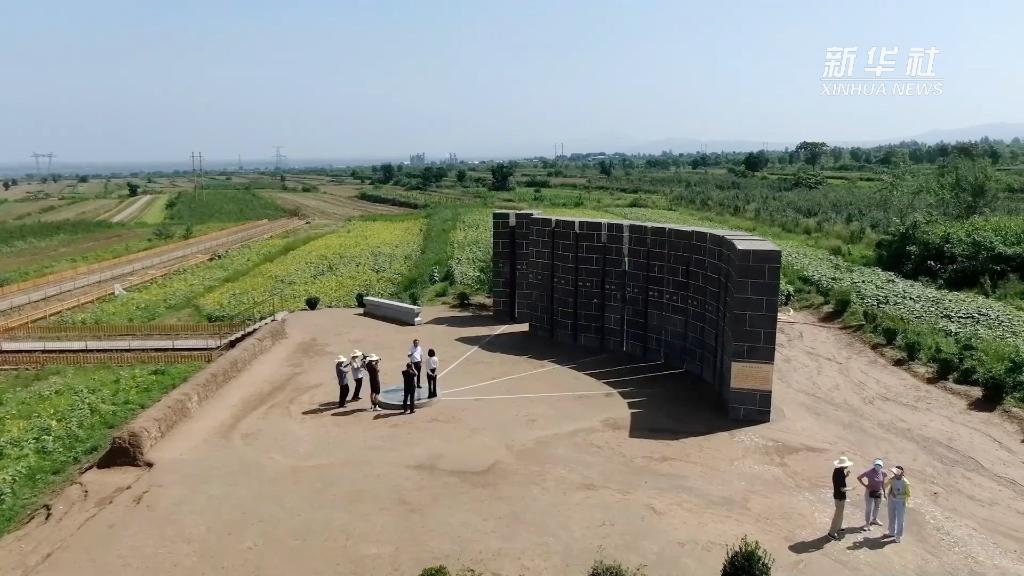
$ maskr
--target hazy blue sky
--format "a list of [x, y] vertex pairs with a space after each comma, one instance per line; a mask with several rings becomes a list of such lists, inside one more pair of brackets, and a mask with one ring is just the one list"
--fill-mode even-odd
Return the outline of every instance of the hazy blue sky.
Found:
[[[435, 157], [453, 150], [462, 156], [550, 154], [553, 142], [564, 141], [568, 152], [602, 147], [609, 151], [663, 138], [740, 139], [777, 141], [874, 139], [991, 122], [1024, 120], [1024, 72], [1020, 54], [1024, 2], [643, 2], [379, 2], [243, 1], [82, 1], [9, 2], [3, 4], [0, 107], [0, 162], [24, 161], [31, 151], [52, 151], [64, 160], [173, 160], [197, 149], [214, 158], [264, 158], [280, 143], [291, 157], [374, 157], [424, 151]], [[900, 46], [899, 69], [910, 47], [938, 47], [934, 71], [945, 80], [941, 97], [827, 97], [819, 94], [827, 46], [859, 46], [857, 69], [863, 68], [869, 46]]]

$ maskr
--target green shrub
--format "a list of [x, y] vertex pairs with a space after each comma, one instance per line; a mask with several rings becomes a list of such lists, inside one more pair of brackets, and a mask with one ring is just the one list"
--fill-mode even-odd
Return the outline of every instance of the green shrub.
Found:
[[320, 297], [313, 295], [311, 295], [305, 298], [305, 304], [308, 310], [316, 310], [320, 302]]
[[451, 574], [447, 567], [443, 565], [434, 566], [425, 568], [420, 572], [420, 576], [451, 576]]
[[367, 295], [362, 292], [358, 292], [355, 296], [356, 305], [360, 308], [365, 308], [365, 304], [364, 299]]
[[935, 376], [941, 379], [945, 379], [949, 377], [955, 372], [960, 361], [958, 350], [954, 341], [945, 337], [936, 337], [931, 341], [931, 345], [925, 350], [925, 359], [935, 366]]
[[457, 304], [461, 307], [465, 307], [470, 305], [471, 301], [471, 297], [467, 291], [461, 291], [456, 294], [456, 298]]
[[784, 279], [779, 282], [779, 305], [788, 306], [792, 302], [794, 295], [794, 288]]
[[841, 318], [842, 323], [847, 326], [854, 326], [864, 324], [866, 323], [864, 317], [864, 309], [857, 303], [851, 303]]
[[732, 546], [727, 550], [726, 557], [721, 570], [721, 576], [770, 576], [775, 561], [773, 557], [763, 548], [757, 540], [749, 540], [745, 535], [737, 545]]
[[891, 346], [896, 342], [901, 332], [905, 325], [900, 319], [888, 314], [883, 314], [878, 317], [872, 328], [874, 333], [880, 336], [885, 344]]
[[842, 287], [844, 288], [838, 288], [832, 291], [829, 296], [833, 310], [840, 315], [845, 314], [852, 302], [852, 291], [848, 288]]
[[601, 559], [598, 559], [593, 563], [588, 572], [588, 576], [643, 576], [647, 573], [642, 565], [635, 568], [630, 568], [623, 566], [620, 562], [614, 561], [609, 562]]
[[930, 339], [930, 335], [921, 329], [915, 328], [908, 328], [901, 332], [897, 340], [898, 347], [904, 352], [907, 360], [912, 362], [918, 359]]

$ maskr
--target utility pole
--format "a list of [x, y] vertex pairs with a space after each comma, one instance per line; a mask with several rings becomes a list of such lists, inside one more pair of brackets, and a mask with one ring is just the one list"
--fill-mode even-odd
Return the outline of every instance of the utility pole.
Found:
[[244, 168], [243, 167], [242, 160], [240, 154], [238, 156], [238, 169], [239, 171], [243, 171]]

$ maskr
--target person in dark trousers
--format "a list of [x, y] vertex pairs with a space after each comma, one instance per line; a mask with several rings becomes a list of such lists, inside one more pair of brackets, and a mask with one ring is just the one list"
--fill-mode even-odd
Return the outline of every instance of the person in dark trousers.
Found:
[[843, 529], [842, 525], [848, 489], [846, 481], [853, 463], [846, 456], [842, 456], [834, 462], [834, 469], [832, 475], [833, 493], [835, 508], [830, 527], [827, 535], [834, 540], [839, 540], [839, 532]]
[[438, 396], [437, 387], [439, 360], [434, 349], [429, 349], [427, 353], [428, 358], [427, 363], [428, 398], [434, 398]]
[[339, 355], [336, 360], [335, 369], [339, 387], [339, 409], [345, 406], [349, 391], [349, 386], [348, 382], [349, 374], [349, 363], [347, 358], [343, 355]]
[[413, 366], [416, 373], [416, 377], [415, 388], [421, 388], [422, 358], [422, 349], [418, 339], [414, 339], [408, 357], [409, 357], [409, 361]]
[[360, 350], [355, 349], [350, 357], [351, 369], [352, 376], [355, 383], [354, 390], [351, 401], [355, 402], [361, 399], [360, 394], [362, 387], [365, 371], [365, 360]]
[[370, 353], [366, 358], [365, 369], [369, 378], [371, 393], [371, 411], [381, 411], [382, 409], [379, 404], [379, 395], [381, 391], [379, 369], [379, 358], [376, 354]]
[[415, 414], [415, 405], [416, 383], [417, 372], [410, 361], [402, 372], [404, 388], [403, 401], [403, 413]]

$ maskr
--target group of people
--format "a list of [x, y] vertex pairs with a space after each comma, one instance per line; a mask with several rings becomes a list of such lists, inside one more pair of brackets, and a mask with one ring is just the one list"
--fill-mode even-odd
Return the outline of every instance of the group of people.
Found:
[[[382, 411], [379, 399], [380, 389], [380, 371], [379, 366], [380, 358], [375, 354], [364, 355], [360, 350], [354, 350], [349, 358], [339, 354], [336, 360], [335, 369], [339, 387], [339, 408], [345, 407], [348, 402], [359, 401], [364, 377], [369, 376], [371, 392], [371, 411]], [[403, 382], [403, 413], [414, 413], [416, 389], [422, 388], [422, 379], [424, 359], [422, 348], [418, 339], [414, 339], [407, 356], [408, 360], [402, 372]], [[439, 359], [434, 349], [429, 349], [426, 354], [428, 393], [428, 398], [435, 398], [438, 394], [437, 390]], [[350, 386], [349, 382], [350, 376], [355, 384], [353, 394], [349, 399]]]
[[[343, 355], [339, 355], [336, 360], [335, 369], [340, 391], [338, 404], [340, 408], [345, 407], [347, 402], [353, 402], [361, 400], [360, 394], [365, 376], [369, 376], [371, 397], [371, 411], [378, 411], [383, 409], [379, 406], [380, 382], [379, 357], [373, 353], [365, 355], [357, 349], [352, 352], [351, 356], [347, 358]], [[349, 399], [349, 383], [350, 373], [355, 385], [352, 397]]]
[[[886, 473], [883, 459], [875, 459], [872, 467], [858, 475], [856, 479], [865, 489], [864, 498], [865, 502], [864, 525], [859, 529], [864, 532], [869, 531], [872, 526], [883, 526], [878, 517], [882, 502], [888, 501], [888, 530], [882, 538], [893, 538], [896, 543], [900, 543], [903, 535], [906, 510], [911, 493], [909, 481], [902, 466], [895, 466]], [[848, 489], [847, 480], [853, 463], [845, 455], [835, 461], [832, 479], [835, 510], [827, 536], [838, 541], [840, 532], [844, 530], [842, 526]]]

